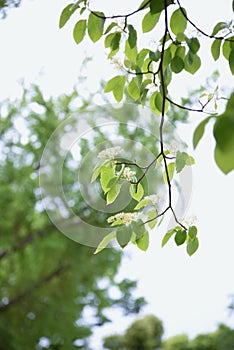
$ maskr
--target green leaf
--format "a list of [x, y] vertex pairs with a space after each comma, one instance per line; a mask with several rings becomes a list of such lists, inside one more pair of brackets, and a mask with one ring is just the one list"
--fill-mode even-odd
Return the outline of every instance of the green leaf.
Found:
[[139, 7], [137, 8], [140, 9], [145, 9], [149, 7], [150, 5], [149, 1], [147, 0], [143, 0]]
[[116, 237], [116, 232], [111, 232], [105, 236], [99, 244], [94, 253], [95, 254], [99, 253], [101, 251], [105, 248], [106, 248], [110, 241]]
[[101, 166], [97, 168], [96, 168], [93, 173], [92, 175], [91, 182], [92, 183], [97, 179], [100, 174], [102, 170], [102, 166]]
[[176, 232], [176, 229], [174, 228], [170, 230], [164, 235], [162, 242], [162, 247], [166, 246], [165, 245], [169, 240]]
[[189, 239], [187, 243], [187, 252], [189, 256], [192, 256], [197, 250], [199, 246], [199, 242], [197, 238], [193, 239]]
[[[160, 12], [163, 10], [164, 10], [165, 4], [164, 0], [159, 0], [155, 1], [151, 1], [150, 4], [150, 10], [152, 14]], [[167, 6], [171, 5], [173, 2], [174, 4], [173, 0], [167, 0]]]
[[83, 39], [85, 35], [86, 29], [86, 20], [81, 20], [77, 22], [74, 28], [73, 33], [73, 37], [77, 45], [78, 44], [83, 40]]
[[135, 100], [138, 100], [140, 96], [140, 89], [137, 83], [137, 77], [134, 77], [131, 81], [128, 86], [128, 92], [130, 96], [131, 97]]
[[139, 220], [136, 222], [133, 221], [131, 224], [132, 229], [136, 235], [137, 239], [144, 235], [147, 232], [144, 224], [142, 220]]
[[107, 205], [108, 205], [114, 202], [118, 195], [119, 195], [121, 186], [122, 185], [118, 184], [113, 186], [112, 186], [108, 192], [107, 195]]
[[[156, 209], [152, 210], [148, 212], [147, 213], [147, 220], [151, 220], [153, 221], [149, 221], [148, 224], [150, 228], [151, 229], [152, 229], [156, 226], [157, 222], [157, 219], [155, 219], [157, 215], [157, 211], [155, 210]], [[152, 220], [153, 219], [155, 220]]]
[[151, 200], [147, 199], [145, 199], [141, 200], [135, 207], [134, 210], [138, 210], [146, 206], [147, 205], [151, 204]]
[[234, 47], [233, 47], [230, 53], [229, 58], [229, 66], [232, 74], [234, 75]]
[[187, 235], [186, 231], [184, 230], [178, 230], [176, 233], [174, 240], [175, 238], [175, 242], [177, 246], [181, 245], [186, 241]]
[[196, 128], [193, 135], [193, 145], [194, 149], [196, 148], [199, 142], [204, 134], [206, 124], [207, 124], [212, 117], [208, 117], [202, 121]]
[[88, 20], [88, 32], [90, 39], [94, 42], [98, 41], [102, 36], [103, 34], [104, 25], [105, 21], [105, 17], [104, 13], [100, 12], [93, 12], [95, 13], [90, 13]]
[[220, 22], [216, 24], [211, 35], [214, 36], [221, 30], [227, 28], [228, 26], [226, 22]]
[[199, 51], [200, 47], [200, 43], [198, 39], [193, 37], [194, 38], [187, 38], [186, 36], [186, 42], [190, 50], [195, 54]]
[[185, 47], [180, 45], [180, 46], [177, 47], [175, 54], [175, 56], [179, 57], [183, 59], [184, 59], [185, 55], [185, 51], [186, 51]]
[[211, 48], [211, 52], [213, 57], [215, 61], [219, 58], [220, 54], [221, 42], [221, 40], [215, 39], [212, 44]]
[[143, 196], [144, 194], [144, 190], [141, 184], [140, 183], [136, 185], [135, 184], [131, 184], [130, 187], [130, 193], [132, 198], [139, 202]]
[[179, 9], [178, 9], [173, 12], [170, 21], [170, 25], [172, 32], [176, 35], [181, 32], [183, 33], [185, 30], [187, 26], [187, 20], [183, 14], [182, 11], [186, 14], [186, 10], [183, 8]]
[[126, 77], [124, 76], [115, 76], [115, 77], [108, 81], [105, 88], [104, 92], [110, 92], [112, 91], [115, 98], [117, 102], [120, 102], [122, 100], [123, 96], [124, 88], [126, 80]]
[[141, 69], [144, 62], [146, 56], [150, 51], [151, 50], [145, 48], [143, 49], [137, 54], [136, 61], [136, 65]]
[[176, 154], [176, 169], [177, 173], [181, 172], [186, 165], [191, 165], [195, 163], [194, 159], [185, 152], [179, 152], [179, 150]]
[[226, 40], [225, 40], [222, 47], [222, 52], [224, 57], [229, 61], [229, 58], [231, 50], [230, 42]]
[[[170, 162], [167, 166], [168, 173], [169, 179], [169, 181], [171, 181], [173, 177], [174, 174], [175, 164], [173, 161], [171, 164]], [[167, 173], [166, 175], [166, 170], [164, 170], [163, 176], [165, 184], [168, 184]]]
[[67, 23], [71, 16], [77, 9], [80, 6], [73, 4], [75, 3], [70, 3], [72, 4], [67, 5], [63, 10], [60, 17], [59, 24], [59, 28], [61, 28]]
[[183, 70], [184, 66], [184, 62], [182, 58], [178, 56], [177, 56], [173, 57], [173, 58], [171, 62], [171, 70], [175, 73], [179, 73]]
[[135, 29], [132, 25], [128, 25], [129, 35], [128, 39], [130, 47], [130, 48], [134, 48], [136, 46], [137, 40], [137, 33]]
[[185, 57], [185, 70], [188, 72], [192, 74], [195, 74], [199, 69], [201, 65], [201, 61], [199, 56], [196, 54], [192, 54], [192, 53], [190, 50], [189, 52]]
[[234, 0], [232, 2], [232, 9], [234, 13]]
[[153, 14], [150, 12], [148, 12], [144, 17], [142, 21], [142, 29], [143, 33], [149, 32], [155, 27], [159, 20], [160, 16], [161, 13], [157, 13]]
[[197, 237], [197, 227], [195, 226], [191, 226], [190, 228], [189, 226], [188, 235], [192, 240], [195, 239], [196, 235]]
[[109, 190], [108, 184], [110, 180], [110, 179], [115, 178], [115, 176], [114, 169], [111, 167], [104, 167], [101, 172], [100, 183], [102, 188], [105, 193]]
[[149, 234], [148, 232], [144, 232], [146, 233], [140, 237], [141, 238], [136, 239], [136, 243], [138, 247], [138, 248], [144, 251], [146, 251], [148, 249], [149, 245]]
[[118, 25], [116, 22], [112, 22], [107, 28], [104, 33], [104, 34], [108, 34], [112, 29]]
[[215, 160], [217, 165], [224, 174], [227, 174], [234, 170], [234, 150], [232, 149], [226, 152], [223, 152], [218, 145], [216, 145], [215, 150], [215, 155], [214, 153]]
[[125, 226], [123, 227], [118, 229], [116, 235], [116, 237], [117, 241], [122, 248], [123, 248], [130, 242], [132, 235], [132, 231], [130, 227], [129, 226]]
[[133, 48], [130, 47], [129, 40], [126, 40], [125, 43], [125, 54], [128, 59], [133, 63], [137, 62], [136, 61], [137, 53], [137, 48], [136, 46]]

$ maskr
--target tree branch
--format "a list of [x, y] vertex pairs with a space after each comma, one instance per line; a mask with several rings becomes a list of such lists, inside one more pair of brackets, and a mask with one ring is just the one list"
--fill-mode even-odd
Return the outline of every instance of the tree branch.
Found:
[[59, 276], [65, 272], [69, 266], [64, 264], [59, 266], [53, 271], [47, 275], [43, 276], [40, 280], [31, 287], [27, 289], [22, 293], [15, 297], [11, 298], [7, 304], [0, 304], [0, 312], [4, 312], [6, 311], [12, 306], [20, 302], [28, 296], [33, 293], [34, 290], [39, 288], [46, 283], [50, 282], [54, 278]]

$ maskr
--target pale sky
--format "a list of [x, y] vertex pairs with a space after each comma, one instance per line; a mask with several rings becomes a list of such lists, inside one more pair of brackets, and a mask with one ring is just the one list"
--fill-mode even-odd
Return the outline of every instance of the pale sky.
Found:
[[[197, 215], [200, 241], [200, 250], [192, 257], [187, 257], [184, 247], [178, 248], [172, 243], [161, 250], [162, 228], [152, 236], [148, 253], [139, 252], [135, 247], [125, 248], [126, 254], [119, 276], [139, 280], [137, 295], [144, 295], [149, 304], [142, 314], [153, 313], [163, 320], [166, 337], [181, 333], [187, 333], [190, 337], [202, 332], [213, 331], [219, 322], [224, 322], [234, 327], [234, 317], [227, 318], [228, 296], [234, 292], [233, 274], [234, 258], [233, 200], [234, 196], [234, 172], [225, 177], [217, 167], [213, 159], [214, 144], [211, 124], [207, 128], [205, 136], [195, 152], [192, 150], [191, 141], [194, 128], [203, 116], [192, 115], [192, 123], [179, 127], [179, 134], [190, 146], [190, 152], [196, 160], [196, 164], [193, 168], [193, 181], [191, 205], [187, 213]], [[46, 93], [55, 95], [70, 91], [77, 80], [85, 50], [93, 55], [95, 63], [88, 75], [88, 84], [94, 92], [101, 78], [107, 79], [113, 77], [113, 69], [105, 59], [100, 44], [93, 45], [85, 43], [77, 47], [72, 38], [72, 25], [68, 25], [62, 30], [58, 30], [58, 21], [61, 10], [70, 2], [63, 0], [25, 0], [19, 9], [9, 11], [8, 17], [0, 23], [1, 51], [0, 79], [0, 98], [17, 96], [20, 90], [18, 82], [23, 78], [28, 82], [40, 84]], [[189, 12], [202, 28], [211, 31], [216, 21], [231, 19], [231, 0], [224, 0], [221, 5], [219, 1], [195, 1], [183, 0], [185, 7], [189, 4]], [[230, 88], [233, 86], [233, 78], [220, 60], [217, 64], [209, 64], [210, 57], [206, 56], [207, 66], [201, 70], [196, 79], [190, 76], [175, 85], [175, 97], [194, 87], [214, 70], [221, 67], [221, 76], [220, 83]], [[97, 330], [93, 344], [93, 350], [100, 350], [99, 340], [101, 335], [123, 330], [134, 318], [120, 318], [116, 313], [114, 323]], [[127, 2], [122, 0], [117, 2], [122, 13]], [[105, 8], [105, 1], [96, 1]]]

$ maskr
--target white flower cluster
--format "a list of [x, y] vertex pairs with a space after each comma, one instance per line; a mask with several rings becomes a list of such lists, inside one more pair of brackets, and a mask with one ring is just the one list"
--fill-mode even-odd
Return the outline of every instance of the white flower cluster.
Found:
[[124, 223], [128, 224], [132, 222], [133, 221], [137, 221], [141, 215], [141, 213], [140, 212], [136, 213], [126, 213], [122, 212], [108, 218], [107, 221], [108, 223], [112, 223], [118, 220], [122, 220]]
[[166, 144], [164, 145], [165, 149], [169, 151], [171, 153], [169, 154], [175, 155], [177, 152], [178, 151], [180, 150], [180, 146], [179, 142], [175, 141], [173, 141], [169, 144]]
[[136, 175], [136, 172], [132, 170], [128, 167], [125, 167], [122, 173], [121, 172], [121, 171], [116, 173], [117, 178], [119, 176], [120, 176], [121, 173], [121, 179], [127, 180], [128, 181], [132, 181], [134, 176]]
[[122, 148], [118, 146], [114, 147], [112, 147], [104, 150], [100, 152], [99, 151], [98, 158], [103, 159], [114, 159], [116, 155], [117, 156], [120, 152], [121, 154]]
[[158, 194], [151, 194], [153, 195], [145, 196], [144, 199], [149, 200], [153, 203], [152, 204], [156, 205], [157, 204], [162, 200], [162, 197]]
[[194, 215], [193, 215], [189, 217], [185, 217], [182, 221], [182, 222], [184, 225], [189, 227], [190, 226], [194, 226], [192, 225], [196, 224], [197, 220], [197, 217]]

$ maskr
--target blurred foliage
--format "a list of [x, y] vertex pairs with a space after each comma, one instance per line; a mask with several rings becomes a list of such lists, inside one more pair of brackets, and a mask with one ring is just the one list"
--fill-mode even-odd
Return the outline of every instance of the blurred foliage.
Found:
[[148, 315], [132, 323], [126, 331], [124, 335], [112, 335], [104, 339], [104, 348], [112, 350], [153, 350], [160, 347], [161, 343], [161, 339], [163, 334], [163, 328], [162, 321], [157, 318], [156, 316], [152, 315]]
[[[41, 163], [42, 152], [51, 134], [70, 113], [83, 111], [87, 107], [88, 99], [81, 98], [75, 89], [70, 95], [65, 95], [54, 98], [45, 98], [37, 85], [23, 90], [22, 97], [13, 101], [7, 100], [0, 103], [0, 150], [1, 154], [0, 165], [0, 205], [1, 209], [0, 236], [0, 350], [40, 349], [39, 341], [43, 337], [48, 339], [51, 349], [74, 349], [74, 341], [78, 339], [83, 342], [79, 348], [88, 349], [88, 340], [93, 328], [110, 321], [106, 314], [108, 308], [121, 307], [126, 314], [139, 312], [145, 303], [144, 298], [134, 298], [133, 293], [137, 282], [127, 280], [117, 281], [115, 277], [121, 261], [121, 253], [114, 249], [107, 249], [97, 256], [93, 256], [94, 249], [76, 243], [62, 235], [48, 218], [38, 182], [39, 172], [48, 166]], [[85, 211], [87, 205], [77, 185], [77, 174], [79, 163], [70, 153], [63, 164], [63, 182], [68, 201], [76, 213], [85, 213], [86, 220], [97, 226], [102, 224], [103, 218], [98, 211], [92, 210]], [[59, 141], [49, 156], [56, 162], [62, 150]], [[60, 218], [63, 205], [62, 199], [57, 205], [51, 206], [49, 210]], [[76, 234], [87, 235], [79, 221], [73, 229]], [[52, 169], [49, 175], [52, 182], [52, 193], [56, 186], [56, 174]], [[92, 142], [103, 142], [103, 137], [97, 129]], [[109, 292], [111, 286], [118, 289], [118, 298], [112, 298]], [[80, 144], [80, 153], [84, 152], [88, 141]], [[56, 190], [53, 197], [50, 197], [50, 204], [56, 204]], [[71, 131], [75, 124], [70, 124]]]
[[173, 336], [163, 341], [162, 342], [163, 330], [163, 324], [158, 318], [152, 315], [148, 315], [143, 318], [136, 321], [131, 324], [124, 334], [113, 334], [105, 338], [103, 342], [104, 349], [115, 350], [154, 350], [158, 349], [165, 350], [230, 350], [234, 348], [234, 330], [224, 324], [220, 324], [215, 332], [204, 334], [199, 334], [194, 338], [190, 340], [186, 334], [181, 334]]
[[0, 0], [0, 16], [3, 18], [5, 18], [7, 14], [8, 9], [10, 8], [19, 7], [21, 3], [21, 0]]

